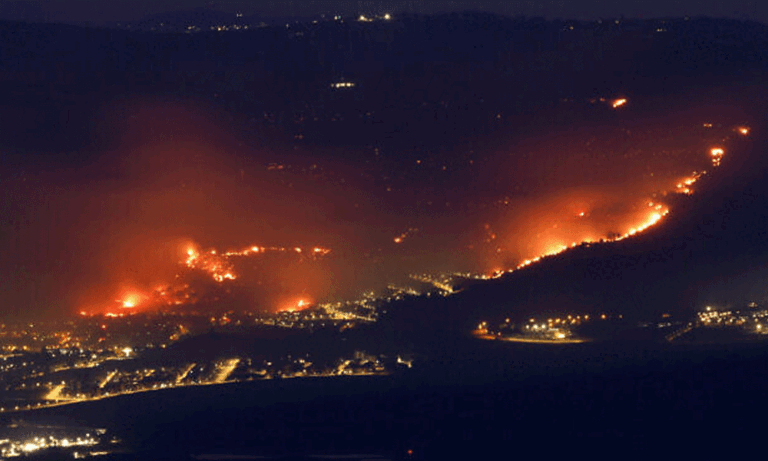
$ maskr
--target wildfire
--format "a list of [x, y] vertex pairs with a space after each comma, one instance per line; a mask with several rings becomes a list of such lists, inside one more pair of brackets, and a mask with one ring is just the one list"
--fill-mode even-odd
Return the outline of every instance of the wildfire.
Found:
[[[603, 241], [610, 242], [620, 241], [638, 234], [657, 224], [670, 212], [664, 205], [650, 201], [646, 204], [653, 210], [647, 216], [646, 220], [638, 225], [629, 228], [624, 234], [610, 238], [604, 238]], [[491, 277], [496, 278], [506, 273], [521, 269], [537, 262], [543, 258], [561, 253], [580, 244], [590, 243], [588, 239], [579, 243], [573, 242], [570, 246], [559, 244], [551, 245], [539, 256], [533, 258], [525, 259], [513, 269], [508, 271], [496, 270]], [[679, 193], [690, 195], [692, 192], [690, 186], [697, 182], [700, 177], [706, 173], [706, 171], [700, 172], [694, 171], [691, 176], [682, 179], [675, 186], [675, 190]], [[720, 165], [726, 151], [721, 147], [713, 147], [710, 151], [710, 156], [715, 167]], [[618, 107], [626, 103], [625, 98], [614, 101], [613, 106]], [[745, 136], [749, 133], [749, 129], [745, 127], [741, 127], [736, 130]], [[586, 216], [585, 212], [579, 212], [577, 216], [581, 218]], [[711, 127], [711, 124], [705, 124], [706, 127]]]
[[394, 243], [398, 244], [402, 243], [405, 239], [409, 237], [415, 233], [420, 229], [414, 228], [409, 228], [404, 232], [394, 238], [393, 239]]
[[[646, 230], [660, 221], [670, 212], [661, 205], [653, 202], [648, 202], [648, 206], [654, 210], [647, 217], [645, 221], [627, 230], [624, 234], [611, 238], [604, 238], [603, 241], [608, 242], [613, 242], [620, 241], [638, 234]], [[499, 270], [495, 270], [490, 278], [496, 278], [506, 273], [521, 269], [540, 261], [544, 258], [562, 253], [577, 246], [591, 243], [593, 239], [585, 239], [580, 242], [573, 242], [569, 245], [565, 245], [561, 243], [552, 244], [546, 249], [542, 255], [522, 261], [514, 269], [507, 271]]]
[[222, 282], [225, 280], [235, 280], [236, 278], [234, 275], [229, 272], [223, 274], [215, 273], [213, 275], [213, 279], [218, 282]]
[[[562, 222], [556, 224], [564, 226], [556, 231], [542, 230], [537, 247], [511, 270], [498, 269], [494, 271], [494, 277], [535, 264], [545, 258], [594, 241], [613, 242], [636, 236], [662, 221], [669, 213], [661, 198], [642, 202], [642, 210], [636, 213], [631, 221], [619, 221], [619, 226], [609, 230], [619, 231], [602, 237], [592, 220], [600, 218], [603, 209], [599, 200], [596, 205], [587, 200], [570, 202], [570, 206], [561, 213]], [[311, 260], [328, 255], [332, 250], [319, 246], [265, 246], [254, 244], [237, 249], [211, 249], [192, 244], [178, 247], [176, 258], [181, 262], [182, 268], [197, 271], [209, 280], [224, 284], [238, 279], [239, 258], [265, 257], [269, 253], [281, 253], [293, 260]], [[126, 310], [125, 315], [130, 315], [130, 310], [164, 303], [168, 305], [195, 302], [195, 291], [177, 286], [153, 294], [151, 298], [129, 294], [122, 296], [118, 295], [117, 305], [112, 305], [111, 315], [124, 315], [116, 306]], [[693, 194], [692, 187], [706, 172], [695, 172], [670, 184], [666, 192], [671, 191], [686, 194]], [[716, 168], [720, 165], [725, 153], [724, 146], [710, 145], [709, 156], [705, 148], [700, 154], [704, 162], [708, 158]], [[291, 312], [308, 308], [312, 304], [308, 299], [294, 299], [285, 304], [278, 304], [279, 310]], [[404, 232], [388, 234], [395, 244], [402, 244], [420, 230], [415, 228], [395, 228]], [[605, 107], [609, 104], [616, 110], [629, 102], [626, 98], [602, 101]], [[746, 127], [730, 127], [733, 136], [750, 134], [750, 130]], [[491, 240], [496, 238], [496, 234], [490, 233]], [[564, 234], [569, 230], [573, 235]]]
[[310, 250], [306, 250], [301, 247], [265, 247], [256, 245], [252, 245], [241, 250], [237, 250], [222, 252], [212, 249], [206, 252], [200, 253], [192, 247], [187, 249], [187, 257], [183, 264], [189, 269], [195, 269], [202, 270], [210, 274], [211, 278], [215, 281], [221, 283], [228, 280], [236, 280], [237, 278], [231, 259], [239, 257], [246, 257], [265, 254], [269, 252], [286, 252], [291, 251], [297, 254], [306, 255], [311, 258], [322, 256], [329, 254], [331, 250], [321, 247], [314, 247]]
[[711, 152], [712, 162], [715, 167], [716, 167], [720, 165], [722, 158], [724, 154], [724, 150], [722, 148], [716, 147], [717, 148], [712, 148], [710, 154]]
[[147, 297], [139, 292], [131, 291], [124, 294], [121, 299], [115, 301], [120, 304], [121, 308], [126, 309], [131, 309], [135, 308], [143, 302]]
[[308, 249], [301, 247], [266, 247], [253, 245], [242, 250], [233, 250], [222, 253], [222, 256], [226, 258], [237, 257], [245, 257], [263, 254], [270, 252], [286, 252], [291, 251], [300, 254], [305, 254], [313, 256], [323, 256], [329, 254], [332, 250], [321, 247], [315, 247]]
[[300, 299], [293, 301], [283, 305], [282, 307], [277, 310], [280, 312], [295, 312], [307, 309], [311, 306], [312, 302], [304, 298], [300, 298]]
[[185, 265], [189, 267], [194, 267], [195, 264], [199, 256], [199, 255], [195, 250], [194, 248], [190, 248], [186, 251], [188, 256], [185, 262]]
[[209, 273], [214, 280], [221, 283], [225, 280], [234, 280], [236, 277], [233, 268], [226, 255], [218, 255], [215, 249], [204, 253], [199, 253], [193, 248], [189, 248], [187, 251], [188, 258], [184, 261], [185, 266], [190, 269], [198, 269]]
[[665, 216], [670, 212], [667, 210], [660, 212], [652, 212], [644, 223], [634, 228], [630, 229], [630, 231], [622, 236], [614, 240], [620, 240], [636, 234], [643, 231], [656, 224]]
[[676, 184], [676, 190], [677, 192], [689, 195], [692, 193], [690, 186], [697, 182], [707, 171], [700, 172], [694, 171], [690, 177], [683, 178], [681, 181]]
[[[257, 245], [251, 245], [242, 250], [223, 252], [217, 249], [200, 250], [196, 245], [191, 244], [182, 248], [184, 257], [179, 263], [180, 267], [205, 273], [213, 280], [218, 283], [224, 283], [238, 279], [233, 259], [238, 258], [265, 255], [271, 252], [288, 254], [292, 253], [303, 259], [315, 260], [331, 253], [330, 249], [319, 246], [309, 247], [268, 247]], [[132, 314], [134, 310], [165, 306], [175, 306], [197, 302], [198, 297], [188, 284], [178, 283], [174, 284], [160, 283], [153, 289], [145, 293], [133, 288], [129, 291], [123, 291], [115, 301], [116, 305], [112, 305], [80, 312], [83, 316], [90, 315], [89, 312], [101, 312], [108, 317], [121, 317]], [[294, 310], [307, 308], [310, 304], [309, 300], [303, 299], [292, 304], [289, 308]]]

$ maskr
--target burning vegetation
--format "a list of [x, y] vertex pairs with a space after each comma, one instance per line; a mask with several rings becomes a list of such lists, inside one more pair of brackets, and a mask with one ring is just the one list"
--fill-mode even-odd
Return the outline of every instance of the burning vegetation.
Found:
[[[37, 247], [41, 268], [52, 262], [71, 269], [37, 296], [52, 308], [115, 315], [153, 309], [206, 308], [270, 311], [300, 310], [314, 304], [355, 299], [362, 292], [383, 289], [392, 283], [409, 283], [411, 273], [433, 274], [436, 279], [454, 273], [498, 276], [585, 243], [627, 239], [655, 225], [672, 211], [670, 198], [676, 194], [692, 194], [694, 183], [723, 161], [730, 136], [748, 136], [747, 125], [694, 123], [682, 117], [658, 121], [633, 109], [642, 105], [626, 98], [602, 99], [612, 110], [600, 115], [600, 120], [544, 133], [544, 126], [534, 126], [529, 135], [511, 134], [492, 144], [461, 144], [449, 153], [390, 146], [357, 153], [358, 158], [341, 160], [306, 147], [275, 153], [230, 130], [217, 112], [207, 113], [193, 104], [173, 102], [130, 102], [104, 112], [113, 119], [117, 155], [97, 157], [96, 166], [75, 172], [58, 170], [33, 178], [41, 198], [21, 199], [38, 219], [13, 231], [15, 257], [28, 261]], [[574, 110], [567, 103], [552, 109], [552, 116]], [[577, 111], [597, 110], [588, 103]]]

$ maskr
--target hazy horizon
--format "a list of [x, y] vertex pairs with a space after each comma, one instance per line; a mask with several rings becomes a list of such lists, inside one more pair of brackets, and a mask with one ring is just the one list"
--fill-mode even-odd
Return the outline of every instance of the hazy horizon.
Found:
[[619, 17], [645, 19], [664, 17], [705, 16], [757, 21], [768, 24], [768, 5], [761, 2], [747, 0], [727, 2], [709, 1], [684, 1], [672, 2], [632, 0], [619, 3], [600, 0], [585, 0], [573, 2], [557, 1], [543, 3], [530, 1], [509, 2], [491, 1], [447, 1], [380, 0], [366, 1], [334, 0], [306, 0], [251, 2], [240, 0], [195, 0], [191, 1], [171, 0], [152, 1], [144, 0], [115, 0], [108, 2], [93, 0], [12, 0], [0, 4], [0, 19], [28, 20], [34, 22], [48, 22], [81, 24], [90, 23], [97, 25], [123, 21], [133, 21], [157, 14], [198, 9], [202, 8], [232, 14], [256, 15], [267, 19], [277, 17], [308, 17], [323, 14], [353, 14], [360, 13], [377, 14], [406, 12], [425, 14], [456, 11], [474, 10], [509, 15], [541, 16], [550, 19], [590, 20]]

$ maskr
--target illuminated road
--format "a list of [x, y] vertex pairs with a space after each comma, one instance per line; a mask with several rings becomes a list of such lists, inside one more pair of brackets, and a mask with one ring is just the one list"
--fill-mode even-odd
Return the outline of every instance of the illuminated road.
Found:
[[694, 325], [686, 325], [685, 327], [681, 328], [666, 336], [666, 340], [670, 342], [671, 342], [684, 335], [688, 333], [694, 329]]
[[[54, 401], [56, 403], [48, 403], [38, 402], [34, 404], [29, 404], [24, 407], [20, 406], [14, 409], [0, 409], [0, 413], [30, 411], [41, 409], [59, 407], [85, 402], [96, 401], [130, 395], [174, 389], [175, 388], [198, 387], [220, 385], [228, 385], [244, 381], [232, 380], [234, 381], [218, 382], [192, 383], [155, 388], [144, 388], [124, 391], [111, 394], [107, 394], [89, 397], [70, 397], [61, 394], [65, 386], [63, 385], [58, 385], [45, 396], [45, 400]], [[390, 373], [385, 371], [359, 372], [341, 375], [335, 374], [312, 374], [288, 376], [282, 376], [278, 379], [320, 379], [344, 377], [346, 378], [353, 377], [388, 376]], [[276, 379], [267, 376], [266, 380]]]
[[224, 363], [224, 364], [219, 370], [216, 376], [212, 382], [216, 384], [224, 383], [237, 366], [240, 360], [241, 359], [236, 358], [230, 359]]
[[178, 386], [183, 380], [191, 371], [196, 365], [196, 363], [192, 363], [177, 377], [176, 381], [175, 381]]
[[55, 401], [59, 400], [63, 400], [66, 398], [61, 394], [65, 386], [64, 384], [60, 384], [51, 389], [51, 391], [43, 397], [43, 400]]
[[99, 388], [102, 389], [106, 386], [117, 373], [117, 370], [114, 370], [107, 375], [104, 380], [102, 380], [99, 384]]
[[573, 344], [590, 342], [590, 340], [586, 339], [567, 338], [561, 339], [545, 339], [507, 336], [505, 337], [488, 334], [475, 331], [472, 335], [477, 338], [485, 340], [494, 340], [520, 343], [543, 344]]

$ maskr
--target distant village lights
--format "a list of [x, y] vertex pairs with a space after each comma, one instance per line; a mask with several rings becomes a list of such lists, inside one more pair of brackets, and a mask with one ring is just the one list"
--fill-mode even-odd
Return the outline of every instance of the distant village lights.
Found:
[[[392, 18], [391, 14], [387, 13], [381, 16], [377, 16], [373, 17], [362, 14], [358, 17], [358, 21], [361, 22], [372, 22], [377, 19], [382, 20], [382, 19], [387, 21], [392, 19]], [[337, 18], [341, 18], [339, 15]]]
[[331, 84], [331, 88], [338, 89], [351, 88], [355, 87], [355, 83], [351, 82], [335, 82]]

